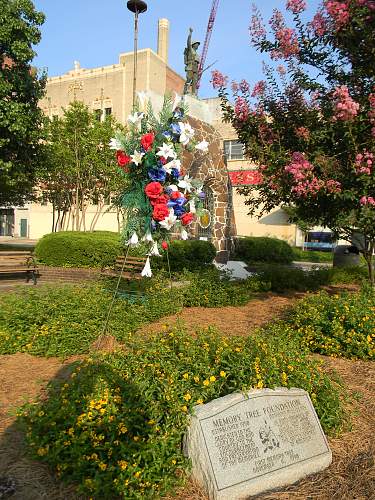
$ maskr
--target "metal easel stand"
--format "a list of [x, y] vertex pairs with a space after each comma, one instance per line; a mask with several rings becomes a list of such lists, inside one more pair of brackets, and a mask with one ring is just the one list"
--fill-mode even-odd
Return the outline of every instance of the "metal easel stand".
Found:
[[118, 278], [116, 287], [114, 292], [112, 298], [107, 314], [103, 327], [102, 331], [98, 338], [97, 346], [97, 350], [99, 350], [103, 339], [107, 331], [108, 325], [111, 315], [113, 307], [118, 291], [121, 280], [127, 260], [130, 248], [130, 245], [128, 245], [124, 261]]

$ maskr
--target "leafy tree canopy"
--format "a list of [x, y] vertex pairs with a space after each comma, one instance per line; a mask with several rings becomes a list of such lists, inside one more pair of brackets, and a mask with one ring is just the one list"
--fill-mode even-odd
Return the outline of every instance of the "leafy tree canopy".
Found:
[[32, 191], [35, 180], [35, 173], [42, 147], [41, 140], [41, 126], [43, 119], [42, 111], [38, 107], [38, 101], [43, 97], [45, 84], [45, 76], [38, 76], [36, 69], [31, 67], [31, 62], [35, 55], [33, 46], [39, 43], [41, 36], [39, 27], [44, 23], [44, 15], [36, 10], [31, 0], [0, 0], [0, 206], [9, 205], [21, 205], [32, 197]]
[[286, 7], [293, 19], [293, 27], [288, 26], [285, 16], [276, 8], [269, 22], [271, 33], [269, 33], [259, 11], [255, 7], [250, 27], [251, 42], [256, 49], [269, 55], [273, 63], [265, 66], [265, 79], [252, 87], [245, 81], [232, 83], [233, 107], [227, 88], [227, 78], [217, 71], [213, 72], [213, 86], [219, 90], [225, 118], [232, 123], [251, 158], [258, 163], [262, 176], [261, 184], [242, 188], [251, 213], [265, 212], [279, 205], [287, 205], [292, 221], [303, 221], [309, 225], [321, 225], [332, 228], [338, 236], [350, 239], [354, 231], [362, 234], [361, 249], [369, 265], [370, 277], [374, 281], [371, 261], [375, 246], [375, 0], [326, 0], [312, 17], [306, 12], [307, 4], [304, 0], [287, 0]]

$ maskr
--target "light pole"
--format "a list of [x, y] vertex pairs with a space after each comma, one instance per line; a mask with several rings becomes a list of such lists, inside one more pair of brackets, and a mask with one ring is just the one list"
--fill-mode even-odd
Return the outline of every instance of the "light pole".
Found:
[[127, 3], [127, 9], [134, 13], [134, 58], [133, 81], [133, 112], [135, 107], [136, 86], [137, 74], [138, 38], [138, 20], [139, 14], [147, 11], [147, 4], [142, 0], [129, 0]]

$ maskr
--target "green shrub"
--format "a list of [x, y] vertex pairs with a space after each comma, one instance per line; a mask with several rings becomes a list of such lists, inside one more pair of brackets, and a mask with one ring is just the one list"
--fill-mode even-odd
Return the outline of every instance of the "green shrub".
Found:
[[99, 268], [103, 266], [112, 266], [115, 260], [123, 251], [119, 235], [115, 233], [107, 231], [100, 231], [96, 232], [63, 232], [47, 234], [37, 243], [35, 250], [35, 254], [39, 262], [50, 266], [73, 267], [86, 267]]
[[288, 263], [292, 262], [294, 256], [292, 247], [287, 242], [275, 238], [261, 237], [244, 237], [235, 239], [235, 258], [243, 260], [248, 263], [257, 262], [265, 262]]
[[293, 260], [296, 261], [314, 262], [318, 263], [323, 262], [333, 262], [333, 252], [329, 251], [328, 252], [324, 251], [302, 250], [301, 248], [293, 247]]
[[282, 337], [280, 342], [277, 335], [266, 337], [255, 334], [247, 338], [224, 338], [215, 331], [201, 331], [194, 337], [176, 329], [144, 339], [134, 339], [123, 352], [97, 357], [84, 362], [73, 372], [69, 381], [49, 389], [49, 397], [25, 407], [19, 414], [26, 431], [27, 442], [34, 457], [46, 463], [64, 480], [77, 484], [81, 493], [94, 498], [110, 498], [143, 499], [160, 498], [184, 479], [189, 465], [181, 450], [182, 437], [188, 427], [188, 415], [194, 406], [231, 393], [256, 387], [299, 387], [308, 390], [326, 432], [334, 433], [341, 429], [343, 418], [340, 390], [322, 372], [318, 363], [309, 359], [299, 345]]
[[322, 269], [306, 271], [298, 268], [289, 267], [278, 265], [269, 265], [258, 269], [257, 276], [249, 278], [250, 281], [257, 282], [262, 286], [264, 291], [282, 292], [286, 290], [295, 290], [300, 291], [317, 290], [320, 286], [328, 284], [330, 280], [330, 269]]
[[206, 268], [211, 265], [216, 255], [216, 248], [211, 242], [198, 240], [176, 240], [169, 243], [168, 256], [166, 252], [163, 252], [162, 258], [153, 258], [153, 264], [154, 266], [168, 270], [168, 263], [167, 258], [169, 257], [170, 268], [172, 272], [180, 272], [184, 269], [190, 271], [194, 271]]
[[184, 307], [212, 307], [237, 306], [245, 304], [253, 297], [253, 289], [243, 283], [230, 281], [221, 277], [219, 272], [215, 269], [198, 273], [186, 273], [180, 278], [189, 282], [189, 285], [182, 289], [183, 303]]
[[375, 360], [375, 294], [373, 290], [366, 287], [361, 292], [353, 294], [346, 293], [341, 295], [330, 296], [322, 290], [318, 295], [310, 296], [298, 303], [291, 315], [290, 324], [298, 333], [308, 348], [313, 352], [331, 356]]

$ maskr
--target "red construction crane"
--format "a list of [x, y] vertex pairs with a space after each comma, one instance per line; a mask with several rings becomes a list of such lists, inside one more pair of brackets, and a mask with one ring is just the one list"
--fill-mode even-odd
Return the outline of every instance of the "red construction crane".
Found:
[[218, 8], [219, 0], [213, 0], [210, 16], [208, 22], [207, 30], [206, 35], [199, 66], [198, 73], [197, 89], [199, 89], [203, 71], [204, 71], [204, 67], [206, 60], [209, 45], [214, 25]]

